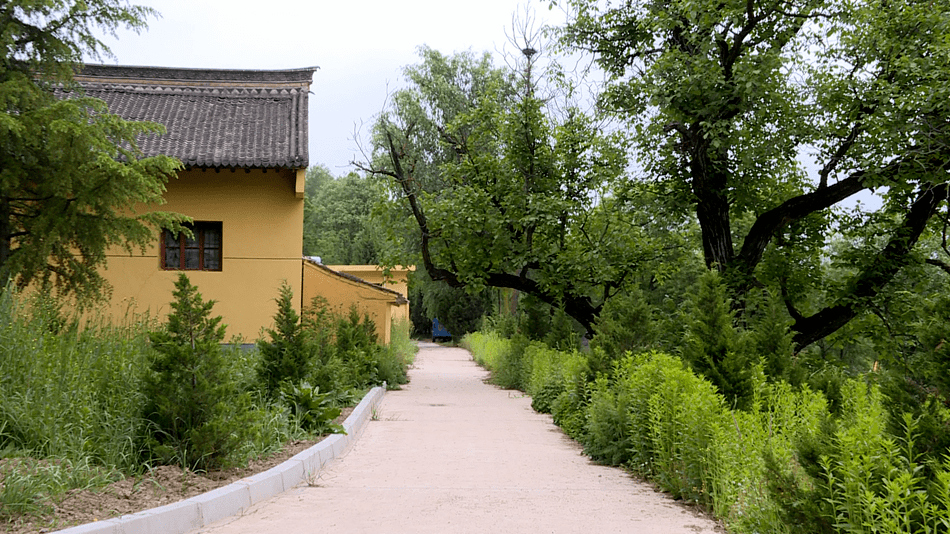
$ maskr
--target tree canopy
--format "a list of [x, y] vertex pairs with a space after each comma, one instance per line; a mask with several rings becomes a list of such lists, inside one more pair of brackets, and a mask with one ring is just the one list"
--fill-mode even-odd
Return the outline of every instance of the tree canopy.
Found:
[[[904, 266], [925, 259], [936, 265], [946, 265], [946, 257], [919, 257], [916, 246], [921, 237], [945, 228], [947, 216], [950, 116], [950, 44], [945, 38], [950, 28], [950, 7], [946, 2], [802, 0], [596, 2], [591, 0], [567, 0], [572, 20], [559, 34], [565, 46], [591, 52], [608, 76], [600, 102], [631, 126], [643, 172], [639, 180], [660, 187], [660, 208], [694, 215], [702, 231], [702, 249], [707, 267], [722, 271], [736, 297], [761, 286], [779, 287], [794, 323], [795, 341], [799, 349], [834, 332], [859, 315]], [[863, 191], [876, 191], [884, 201], [880, 211], [845, 214], [834, 208]], [[843, 283], [832, 284], [820, 274], [823, 263], [847, 264], [853, 272]], [[831, 233], [843, 228], [852, 240], [839, 251], [828, 246]], [[815, 161], [814, 173], [802, 165], [802, 155]]]
[[354, 172], [336, 178], [325, 166], [316, 165], [307, 170], [306, 199], [304, 219], [304, 255], [318, 255], [325, 264], [376, 264], [380, 262], [384, 243], [382, 230], [372, 214], [381, 194], [379, 184]]
[[362, 165], [363, 170], [389, 179], [396, 197], [416, 225], [422, 262], [431, 278], [456, 287], [505, 287], [528, 293], [555, 307], [562, 307], [589, 331], [604, 301], [621, 288], [630, 274], [659, 255], [662, 229], [644, 230], [643, 212], [631, 207], [645, 197], [612, 195], [613, 186], [623, 178], [626, 162], [623, 137], [604, 128], [567, 99], [558, 101], [540, 93], [532, 68], [538, 57], [526, 52], [512, 71], [492, 67], [490, 59], [465, 53], [447, 57], [430, 49], [421, 49], [422, 64], [405, 69], [412, 86], [393, 95], [391, 108], [378, 119], [375, 132], [373, 161]]
[[0, 285], [15, 279], [21, 286], [36, 282], [54, 285], [62, 295], [75, 295], [82, 300], [95, 299], [108, 289], [98, 270], [106, 264], [106, 251], [114, 246], [143, 248], [153, 240], [155, 226], [173, 226], [184, 218], [161, 211], [135, 215], [138, 204], [163, 204], [164, 183], [181, 167], [177, 160], [163, 156], [144, 158], [135, 141], [142, 136], [164, 133], [161, 125], [128, 121], [110, 113], [103, 101], [85, 97], [71, 79], [84, 54], [97, 59], [110, 53], [95, 31], [114, 33], [120, 26], [139, 31], [155, 10], [115, 0], [14, 0], [0, 5], [0, 41], [5, 49], [0, 65]]

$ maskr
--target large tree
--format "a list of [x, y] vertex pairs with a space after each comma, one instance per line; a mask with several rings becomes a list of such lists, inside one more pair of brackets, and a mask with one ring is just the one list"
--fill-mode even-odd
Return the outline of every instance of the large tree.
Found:
[[106, 251], [114, 246], [143, 248], [155, 239], [155, 226], [173, 226], [183, 218], [161, 211], [135, 215], [136, 208], [144, 204], [161, 204], [165, 181], [174, 176], [181, 162], [165, 156], [143, 158], [135, 140], [164, 131], [160, 125], [126, 121], [110, 113], [103, 101], [85, 97], [71, 79], [85, 54], [97, 59], [110, 53], [96, 31], [111, 33], [123, 26], [137, 31], [145, 27], [145, 17], [155, 14], [154, 10], [117, 0], [14, 0], [0, 3], [0, 43], [5, 51], [0, 63], [0, 287], [15, 279], [21, 286], [32, 283], [53, 284], [62, 295], [73, 295], [84, 301], [99, 297], [108, 288], [99, 271], [106, 263]]
[[424, 268], [432, 279], [475, 290], [488, 286], [516, 289], [564, 310], [590, 331], [605, 300], [623, 288], [645, 263], [655, 260], [660, 248], [671, 243], [655, 228], [645, 232], [650, 213], [632, 208], [643, 196], [614, 194], [614, 187], [624, 174], [626, 157], [624, 141], [561, 95], [546, 91], [552, 86], [537, 83], [536, 51], [527, 46], [512, 70], [493, 67], [487, 55], [479, 58], [467, 53], [445, 56], [427, 48], [422, 50], [423, 63], [405, 70], [411, 87], [396, 93], [375, 127], [373, 160], [360, 165], [365, 171], [390, 178], [394, 197], [413, 223]]
[[[950, 6], [946, 0], [644, 0], [626, 1], [566, 0], [572, 19], [560, 34], [567, 46], [590, 51], [607, 76], [601, 103], [628, 121], [635, 133], [645, 180], [665, 191], [663, 208], [693, 215], [701, 226], [703, 254], [708, 268], [722, 270], [738, 302], [751, 289], [769, 284], [780, 289], [794, 323], [795, 340], [800, 349], [834, 332], [860, 314], [903, 267], [926, 258], [938, 266], [946, 261], [916, 256], [916, 242], [947, 216], [950, 122]], [[881, 210], [844, 217], [834, 208], [863, 191], [876, 191], [884, 201]], [[850, 263], [854, 274], [843, 284], [830, 287], [820, 275], [823, 264]], [[841, 254], [829, 247], [828, 235], [845, 226], [855, 239]], [[812, 173], [801, 160], [813, 159]]]

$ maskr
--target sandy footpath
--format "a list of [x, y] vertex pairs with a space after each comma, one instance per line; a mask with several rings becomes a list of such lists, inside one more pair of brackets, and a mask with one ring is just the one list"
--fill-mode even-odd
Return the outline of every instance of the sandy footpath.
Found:
[[375, 419], [369, 422], [362, 436], [344, 457], [333, 462], [311, 486], [300, 486], [253, 507], [241, 517], [226, 519], [195, 532], [220, 534], [305, 533], [470, 533], [503, 532], [538, 533], [724, 533], [713, 521], [616, 469], [595, 465], [582, 455], [579, 447], [551, 422], [550, 416], [535, 413], [530, 407], [530, 398], [483, 383], [488, 374], [475, 365], [467, 351], [423, 342], [407, 387], [386, 394]]

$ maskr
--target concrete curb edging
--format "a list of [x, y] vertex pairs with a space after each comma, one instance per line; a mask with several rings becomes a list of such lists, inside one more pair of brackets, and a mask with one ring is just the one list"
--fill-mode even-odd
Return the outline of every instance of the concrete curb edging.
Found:
[[375, 387], [367, 394], [342, 424], [347, 434], [334, 434], [319, 443], [284, 462], [268, 470], [194, 497], [175, 503], [107, 520], [85, 524], [58, 531], [62, 534], [183, 534], [245, 511], [251, 506], [292, 488], [303, 482], [311, 480], [332, 460], [343, 455], [356, 441], [368, 422], [372, 419], [386, 389], [385, 384], [381, 387]]

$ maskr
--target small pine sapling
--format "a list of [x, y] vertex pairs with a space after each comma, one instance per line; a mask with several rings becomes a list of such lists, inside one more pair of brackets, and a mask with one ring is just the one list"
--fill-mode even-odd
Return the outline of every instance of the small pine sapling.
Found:
[[211, 316], [214, 300], [205, 301], [183, 272], [176, 281], [171, 313], [164, 329], [148, 333], [152, 349], [149, 373], [145, 377], [144, 390], [148, 399], [145, 414], [151, 430], [147, 445], [153, 459], [163, 463], [176, 463], [189, 468], [204, 469], [223, 465], [239, 444], [242, 425], [241, 417], [232, 417], [241, 399], [228, 373], [221, 345], [226, 335], [221, 316]]
[[270, 340], [259, 340], [258, 345], [261, 356], [260, 366], [258, 370], [258, 380], [266, 395], [273, 398], [278, 395], [282, 383], [287, 382], [297, 384], [309, 376], [315, 349], [311, 343], [309, 330], [305, 328], [293, 306], [293, 291], [285, 281], [280, 288], [280, 295], [277, 299], [278, 309], [274, 318], [275, 328], [266, 330]]
[[752, 363], [742, 345], [742, 335], [733, 325], [734, 316], [718, 273], [710, 270], [699, 279], [697, 289], [692, 299], [687, 334], [682, 353], [684, 359], [696, 373], [704, 376], [715, 385], [730, 405], [745, 408], [752, 395]]

